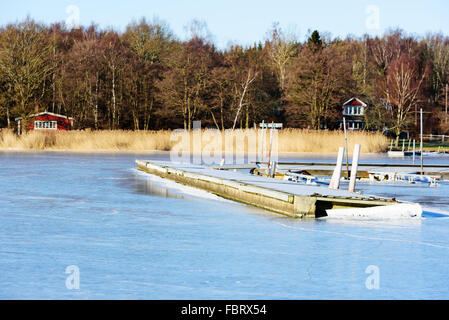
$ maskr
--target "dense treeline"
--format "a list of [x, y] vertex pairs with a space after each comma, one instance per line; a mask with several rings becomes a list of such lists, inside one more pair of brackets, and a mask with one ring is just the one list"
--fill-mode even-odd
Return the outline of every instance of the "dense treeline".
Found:
[[288, 126], [314, 129], [337, 128], [341, 119], [341, 104], [355, 95], [371, 105], [365, 119], [369, 127], [386, 128], [395, 133], [417, 129], [417, 109], [424, 108], [428, 127], [435, 133], [449, 133], [445, 110], [447, 85], [449, 78], [449, 38], [440, 34], [431, 34], [420, 38], [407, 34], [400, 30], [390, 30], [382, 37], [365, 36], [361, 38], [329, 39], [314, 31], [303, 43], [285, 34], [276, 23], [268, 33], [266, 41], [249, 47], [234, 45], [225, 50], [218, 50], [204, 31], [204, 26], [194, 21], [190, 27], [190, 40], [182, 41], [176, 38], [165, 23], [157, 20], [132, 22], [122, 34], [112, 30], [101, 30], [95, 25], [69, 31], [62, 23], [44, 25], [27, 18], [25, 21], [0, 28], [0, 127], [14, 127], [13, 118], [45, 110], [74, 117], [74, 128], [151, 130], [182, 127], [190, 129], [194, 120], [202, 120], [203, 126], [220, 128], [248, 128], [261, 121], [282, 121]]

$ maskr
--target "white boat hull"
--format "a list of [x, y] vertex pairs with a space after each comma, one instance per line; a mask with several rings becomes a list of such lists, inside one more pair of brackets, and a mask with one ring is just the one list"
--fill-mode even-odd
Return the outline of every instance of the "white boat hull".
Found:
[[335, 209], [326, 210], [328, 217], [337, 218], [359, 217], [363, 218], [384, 219], [418, 218], [422, 217], [422, 209], [419, 204], [415, 204], [403, 203], [404, 204], [399, 204], [383, 206], [379, 206], [364, 208]]

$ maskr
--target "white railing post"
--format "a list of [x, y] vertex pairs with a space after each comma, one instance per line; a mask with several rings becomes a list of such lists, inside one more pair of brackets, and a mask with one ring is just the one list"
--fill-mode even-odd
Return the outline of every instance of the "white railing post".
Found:
[[339, 147], [336, 166], [333, 173], [329, 187], [331, 189], [339, 189], [339, 185], [340, 183], [342, 166], [344, 151], [345, 148], [343, 147]]
[[357, 174], [359, 157], [360, 155], [360, 144], [356, 144], [354, 147], [352, 164], [351, 169], [351, 174], [348, 191], [350, 192], [354, 192], [355, 190], [355, 185]]

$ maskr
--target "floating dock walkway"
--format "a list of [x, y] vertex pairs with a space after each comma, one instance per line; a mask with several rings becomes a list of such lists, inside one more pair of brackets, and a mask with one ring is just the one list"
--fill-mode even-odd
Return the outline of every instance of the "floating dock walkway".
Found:
[[[176, 164], [171, 162], [136, 160], [137, 165], [139, 170], [192, 187], [204, 190], [228, 199], [248, 204], [295, 218], [317, 218], [327, 216], [329, 212], [337, 213], [349, 208], [355, 209], [394, 205], [401, 206], [403, 213], [408, 216], [420, 216], [422, 211], [418, 204], [409, 204], [401, 205], [394, 199], [390, 199], [358, 194], [342, 190], [335, 190], [324, 187], [304, 185], [289, 181], [279, 180], [237, 171], [219, 170], [207, 167], [189, 164]], [[392, 212], [397, 210], [387, 210]]]
[[[402, 174], [420, 174], [420, 165], [416, 164], [384, 163], [358, 163], [357, 179], [369, 179], [371, 173], [378, 173], [378, 172]], [[290, 169], [293, 170], [303, 170], [315, 176], [331, 176], [335, 167], [335, 163], [303, 162], [277, 162], [278, 168], [286, 170]], [[436, 177], [442, 179], [449, 179], [449, 165], [425, 164], [423, 167], [423, 175]], [[254, 168], [257, 168], [257, 164], [267, 164], [260, 162], [254, 163]], [[345, 174], [345, 168], [343, 168], [343, 177]], [[222, 169], [228, 169], [225, 165]], [[350, 162], [348, 166], [352, 166]], [[220, 169], [220, 166], [215, 168]]]

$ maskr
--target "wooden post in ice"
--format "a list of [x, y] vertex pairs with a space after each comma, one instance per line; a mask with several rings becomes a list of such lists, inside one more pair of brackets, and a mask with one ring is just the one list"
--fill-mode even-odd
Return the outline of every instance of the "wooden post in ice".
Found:
[[264, 128], [265, 124], [263, 119], [262, 122], [261, 135], [260, 139], [261, 139], [260, 145], [261, 143], [261, 156], [259, 161], [262, 162], [264, 161], [264, 147], [265, 135]]
[[268, 162], [268, 169], [267, 174], [269, 174], [271, 169], [271, 158], [272, 146], [273, 134], [274, 126], [274, 122], [272, 122], [270, 133], [270, 143], [269, 147]]
[[343, 159], [344, 151], [344, 147], [340, 147], [338, 153], [336, 166], [333, 173], [329, 187], [331, 189], [339, 189], [340, 180], [341, 176], [341, 172]]
[[423, 175], [423, 111], [421, 107], [420, 112], [420, 128], [421, 126], [420, 133], [420, 150], [421, 156], [420, 154], [421, 160], [421, 175]]
[[269, 172], [271, 178], [275, 177], [276, 173], [277, 166], [277, 162], [276, 161], [272, 161], [272, 163], [270, 165], [270, 174]]
[[351, 169], [351, 174], [348, 191], [350, 192], [354, 192], [355, 188], [356, 177], [357, 175], [358, 164], [360, 153], [360, 144], [356, 144], [354, 147], [352, 164]]

